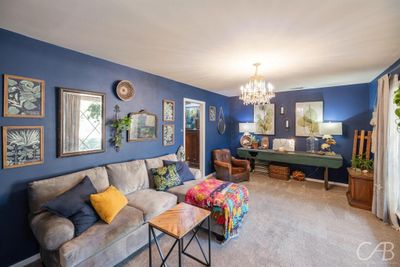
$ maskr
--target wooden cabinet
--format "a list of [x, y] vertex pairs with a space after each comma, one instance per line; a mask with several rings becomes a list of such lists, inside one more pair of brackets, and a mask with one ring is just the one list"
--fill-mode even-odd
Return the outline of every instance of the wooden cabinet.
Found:
[[348, 202], [351, 206], [367, 210], [371, 210], [372, 205], [373, 191], [373, 173], [367, 173], [357, 172], [351, 168], [348, 168], [349, 177], [349, 185], [347, 195]]
[[200, 141], [199, 130], [186, 129], [185, 144], [186, 156], [186, 160], [189, 164], [189, 166], [195, 168], [199, 168], [199, 160], [200, 154], [199, 156]]

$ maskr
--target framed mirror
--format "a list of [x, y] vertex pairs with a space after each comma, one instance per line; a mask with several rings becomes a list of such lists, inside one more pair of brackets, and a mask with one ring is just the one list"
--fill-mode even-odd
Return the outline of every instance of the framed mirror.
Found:
[[131, 121], [131, 126], [128, 132], [128, 142], [134, 142], [152, 140], [156, 139], [157, 129], [157, 118], [155, 114], [149, 113], [143, 110], [139, 112], [134, 112], [129, 114]]
[[59, 143], [58, 148], [58, 156], [61, 157], [75, 156], [79, 155], [104, 152], [105, 148], [105, 94], [101, 93], [64, 88], [60, 88], [59, 95], [59, 128], [58, 139]]

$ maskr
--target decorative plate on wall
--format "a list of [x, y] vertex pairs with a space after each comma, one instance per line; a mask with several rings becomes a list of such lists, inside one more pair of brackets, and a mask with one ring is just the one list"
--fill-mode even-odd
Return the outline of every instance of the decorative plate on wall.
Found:
[[226, 125], [224, 117], [224, 115], [222, 107], [220, 107], [220, 111], [218, 121], [218, 125], [217, 127], [219, 134], [223, 135], [224, 134], [226, 129]]
[[132, 83], [130, 81], [126, 80], [121, 80], [117, 85], [116, 89], [116, 93], [120, 99], [124, 101], [128, 101], [132, 99], [135, 95], [135, 90]]

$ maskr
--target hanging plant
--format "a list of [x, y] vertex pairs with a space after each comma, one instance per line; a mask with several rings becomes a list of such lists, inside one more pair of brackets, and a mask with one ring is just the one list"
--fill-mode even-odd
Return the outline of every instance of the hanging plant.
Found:
[[395, 109], [395, 113], [398, 118], [396, 120], [397, 125], [399, 132], [400, 130], [400, 87], [395, 91], [394, 95], [394, 99], [393, 100], [394, 104], [398, 107]]
[[121, 149], [123, 145], [122, 141], [123, 137], [123, 132], [127, 131], [130, 128], [131, 124], [131, 119], [129, 116], [125, 116], [121, 118], [118, 118], [118, 113], [120, 112], [119, 107], [117, 104], [114, 109], [116, 113], [115, 118], [116, 119], [113, 119], [110, 126], [114, 129], [113, 135], [114, 136], [110, 138], [110, 140], [117, 152]]

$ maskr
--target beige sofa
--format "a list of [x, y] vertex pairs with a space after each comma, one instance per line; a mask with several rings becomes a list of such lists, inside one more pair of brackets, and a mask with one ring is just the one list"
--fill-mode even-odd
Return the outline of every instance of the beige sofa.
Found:
[[[191, 169], [196, 179], [185, 184], [171, 189], [167, 192], [162, 192], [152, 189], [152, 180], [149, 173], [150, 168], [155, 168], [163, 165], [163, 160], [177, 160], [175, 153], [161, 157], [143, 160], [138, 160], [108, 165], [85, 170], [53, 178], [31, 182], [29, 186], [30, 226], [40, 246], [41, 258], [46, 267], [55, 266], [112, 266], [120, 262], [147, 244], [148, 240], [148, 228], [147, 223], [151, 218], [176, 205], [177, 201], [183, 201], [186, 193], [191, 187], [203, 180], [199, 170]], [[69, 220], [41, 210], [42, 204], [68, 190], [80, 182], [87, 174], [90, 178], [97, 191], [102, 192], [112, 184], [125, 194], [128, 200], [128, 205], [121, 211], [110, 225], [99, 221], [79, 236], [74, 238], [74, 226]], [[222, 235], [222, 227], [213, 223], [212, 230], [218, 234]]]

